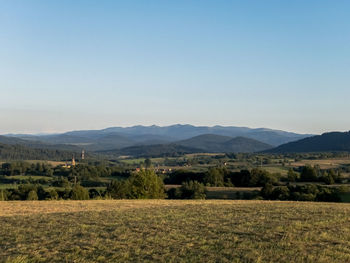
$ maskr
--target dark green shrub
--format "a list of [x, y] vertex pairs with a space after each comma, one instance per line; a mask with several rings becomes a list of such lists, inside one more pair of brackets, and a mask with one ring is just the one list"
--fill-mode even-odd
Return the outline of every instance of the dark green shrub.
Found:
[[113, 180], [107, 187], [107, 195], [114, 199], [126, 199], [128, 196], [130, 188], [127, 180], [123, 181], [119, 181]]
[[57, 200], [59, 196], [58, 195], [57, 191], [54, 189], [50, 189], [48, 193], [49, 199], [53, 200]]
[[70, 193], [70, 199], [75, 200], [88, 200], [89, 198], [89, 193], [87, 189], [79, 185], [75, 185], [72, 189]]
[[313, 182], [318, 181], [318, 177], [316, 169], [310, 166], [305, 166], [302, 170], [300, 177], [300, 181], [305, 182]]
[[183, 183], [181, 187], [176, 189], [176, 197], [182, 199], [205, 199], [206, 197], [206, 189], [203, 184], [196, 181], [191, 181]]
[[31, 190], [28, 194], [26, 199], [29, 200], [38, 200], [38, 196], [36, 191], [35, 190]]

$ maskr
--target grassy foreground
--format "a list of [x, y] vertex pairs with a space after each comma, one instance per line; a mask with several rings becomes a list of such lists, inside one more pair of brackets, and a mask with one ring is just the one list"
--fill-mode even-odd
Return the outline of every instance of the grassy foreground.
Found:
[[122, 201], [64, 201], [0, 202], [0, 262], [163, 262], [350, 262], [350, 204], [252, 201], [212, 201], [124, 200]]

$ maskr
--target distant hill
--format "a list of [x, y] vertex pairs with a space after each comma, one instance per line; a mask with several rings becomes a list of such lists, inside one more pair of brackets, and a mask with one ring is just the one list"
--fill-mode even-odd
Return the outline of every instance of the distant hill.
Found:
[[28, 143], [28, 140], [26, 140], [14, 137], [4, 136], [0, 135], [0, 143], [5, 144], [12, 144], [10, 145], [17, 144], [24, 144]]
[[[77, 157], [80, 156], [82, 148], [73, 145], [55, 144], [49, 144], [44, 142], [31, 140], [26, 140], [14, 137], [0, 136], [0, 160], [59, 160], [67, 160], [71, 159], [73, 155]], [[91, 156], [91, 153], [87, 153], [86, 156]]]
[[180, 156], [184, 154], [196, 153], [203, 152], [202, 150], [184, 146], [173, 144], [160, 144], [156, 145], [143, 145], [127, 147], [126, 148], [107, 151], [101, 151], [97, 153], [108, 155], [122, 155], [140, 157], [167, 157]]
[[186, 146], [203, 150], [205, 152], [235, 152], [235, 153], [239, 152], [243, 153], [248, 152], [254, 152], [261, 151], [272, 148], [272, 146], [258, 141], [253, 139], [241, 137], [232, 138], [232, 137], [216, 135], [214, 134], [206, 134], [204, 135], [200, 135], [187, 140], [176, 142], [176, 144]]
[[42, 142], [44, 141], [30, 140], [22, 139], [14, 137], [2, 136], [0, 134], [0, 142], [1, 144], [14, 145], [19, 145], [31, 148], [42, 149], [62, 150], [63, 151], [77, 151], [78, 153], [82, 149], [78, 147], [73, 145], [67, 144], [53, 144]]
[[[148, 145], [166, 145], [180, 141], [184, 141], [182, 145], [187, 145], [186, 140], [197, 136], [209, 134], [228, 137], [232, 138], [239, 137], [249, 138], [270, 145], [277, 146], [289, 142], [298, 140], [310, 136], [282, 131], [262, 128], [258, 129], [252, 129], [244, 127], [232, 127], [217, 126], [211, 127], [203, 126], [181, 125], [180, 124], [162, 127], [153, 125], [152, 126], [115, 127], [99, 130], [90, 130], [74, 131], [61, 134], [47, 135], [10, 135], [15, 139], [21, 139], [27, 141], [41, 142], [46, 144], [57, 145], [69, 145], [81, 147], [89, 151], [102, 151], [116, 149], [120, 149], [133, 146]], [[203, 147], [206, 149], [210, 148], [213, 151], [219, 151], [209, 147], [211, 141], [207, 141], [208, 147]], [[238, 148], [236, 144], [232, 149]], [[261, 144], [261, 148], [267, 148]], [[256, 148], [252, 147], [253, 151]], [[251, 144], [255, 144], [253, 141]]]
[[225, 152], [242, 153], [249, 153], [262, 151], [267, 149], [271, 149], [273, 146], [253, 139], [242, 137], [237, 137], [225, 143]]
[[220, 152], [220, 150], [222, 150], [224, 144], [229, 141], [232, 140], [232, 137], [218, 135], [212, 134], [206, 134], [197, 136], [194, 137], [189, 139], [176, 142], [176, 144], [194, 148], [201, 149], [206, 152]]
[[187, 140], [178, 141], [173, 143], [150, 145], [140, 145], [106, 151], [99, 151], [99, 153], [104, 154], [136, 156], [140, 157], [177, 156], [184, 154], [195, 153], [220, 153], [227, 152], [231, 153], [246, 152], [256, 152], [272, 148], [272, 146], [252, 139], [241, 137], [232, 138], [232, 137], [209, 134], [196, 136]]
[[350, 132], [332, 132], [328, 133], [325, 133], [321, 135], [311, 137], [281, 145], [277, 147], [267, 151], [273, 153], [287, 153], [310, 152], [317, 152], [340, 151], [350, 151]]

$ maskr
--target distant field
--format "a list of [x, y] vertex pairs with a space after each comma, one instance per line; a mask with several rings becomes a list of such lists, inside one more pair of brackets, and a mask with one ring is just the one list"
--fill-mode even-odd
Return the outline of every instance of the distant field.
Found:
[[145, 161], [145, 158], [139, 158], [135, 159], [123, 159], [119, 160], [123, 163], [130, 164], [138, 164]]
[[288, 173], [288, 169], [287, 167], [277, 166], [264, 166], [261, 168], [271, 173], [278, 173], [282, 175], [287, 175]]
[[321, 169], [327, 169], [336, 168], [340, 166], [341, 165], [350, 164], [350, 159], [348, 158], [329, 158], [331, 159], [312, 160], [303, 160], [296, 162], [291, 163], [291, 166], [297, 167], [302, 166], [309, 165], [313, 166], [315, 165], [319, 165]]
[[68, 201], [0, 202], [0, 259], [6, 262], [170, 262], [350, 262], [350, 204], [255, 201], [192, 201], [146, 200], [123, 200], [121, 201]]

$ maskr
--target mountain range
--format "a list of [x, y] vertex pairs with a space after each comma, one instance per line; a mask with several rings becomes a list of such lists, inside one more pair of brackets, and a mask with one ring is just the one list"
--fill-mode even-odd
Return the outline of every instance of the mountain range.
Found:
[[39, 142], [49, 144], [60, 144], [78, 146], [91, 151], [98, 151], [118, 149], [139, 145], [145, 145], [166, 144], [189, 139], [196, 136], [208, 134], [218, 135], [230, 137], [243, 137], [253, 139], [273, 146], [277, 146], [289, 142], [297, 140], [311, 136], [307, 134], [300, 134], [263, 128], [254, 129], [243, 127], [239, 127], [229, 126], [231, 127], [217, 126], [212, 127], [204, 126], [181, 125], [180, 124], [162, 127], [154, 125], [152, 126], [114, 127], [100, 130], [89, 130], [73, 131], [60, 134], [48, 135], [6, 135], [13, 138], [17, 138], [29, 141]]
[[8, 154], [13, 148], [4, 145], [21, 146], [21, 152], [33, 152], [27, 149], [44, 149], [46, 153], [54, 154], [50, 151], [64, 151], [64, 156], [69, 156], [69, 152], [79, 153], [82, 149], [100, 154], [117, 155], [148, 156], [171, 156], [192, 153], [204, 152], [213, 153], [225, 152], [236, 153], [240, 152], [244, 153], [257, 152], [280, 153], [315, 152], [338, 151], [350, 151], [350, 132], [333, 132], [320, 135], [300, 134], [262, 128], [258, 129], [253, 129], [242, 127], [226, 127], [220, 126], [208, 127], [204, 126], [198, 127], [190, 125], [176, 125], [161, 127], [153, 125], [153, 126], [114, 127], [101, 130], [89, 130], [73, 131], [60, 134], [44, 135], [14, 135], [0, 136], [0, 142]]
[[182, 125], [178, 124], [164, 127], [154, 126], [113, 127], [100, 130], [82, 130], [50, 135], [44, 134], [37, 135], [15, 134], [9, 134], [5, 136], [0, 136], [0, 143], [11, 145], [19, 145], [26, 147], [37, 149], [55, 150], [78, 152], [83, 149], [89, 152], [97, 152], [101, 154], [128, 155], [142, 156], [149, 155], [155, 156], [164, 155], [171, 155], [200, 152], [256, 152], [270, 149], [281, 144], [305, 138], [311, 135], [300, 134], [263, 128], [255, 129], [243, 127], [232, 127], [216, 126], [212, 127], [202, 126]]

